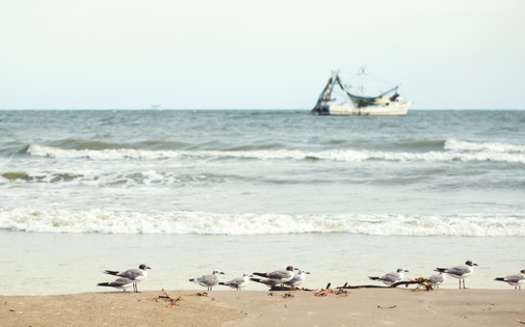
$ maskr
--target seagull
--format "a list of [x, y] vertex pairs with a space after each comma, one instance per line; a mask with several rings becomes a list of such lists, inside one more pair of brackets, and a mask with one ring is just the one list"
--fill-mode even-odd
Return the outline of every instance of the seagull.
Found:
[[306, 274], [310, 274], [311, 273], [303, 270], [299, 270], [298, 268], [293, 269], [299, 271], [293, 275], [295, 276], [289, 281], [284, 283], [286, 285], [288, 285], [292, 287], [296, 287], [302, 284], [303, 284], [306, 279]]
[[469, 276], [473, 273], [474, 269], [473, 266], [478, 266], [477, 264], [472, 262], [473, 261], [466, 261], [465, 265], [456, 266], [452, 268], [436, 268], [435, 271], [446, 273], [451, 276], [459, 279], [459, 289], [461, 289], [461, 283], [463, 280], [463, 289], [465, 289], [465, 278]]
[[141, 264], [138, 269], [131, 269], [124, 271], [117, 271], [105, 270], [105, 272], [104, 273], [126, 278], [132, 281], [133, 282], [133, 286], [134, 292], [138, 292], [137, 283], [143, 280], [147, 277], [147, 269], [152, 269], [144, 264]]
[[525, 270], [521, 270], [519, 274], [511, 275], [508, 276], [495, 278], [495, 280], [499, 281], [503, 281], [509, 284], [510, 285], [515, 287], [515, 289], [521, 290], [521, 283], [525, 283]]
[[223, 285], [228, 286], [239, 291], [243, 288], [249, 283], [250, 277], [252, 277], [252, 275], [247, 273], [244, 273], [242, 277], [233, 279], [233, 280], [225, 282], [220, 282], [219, 285]]
[[251, 281], [255, 281], [256, 282], [261, 283], [271, 288], [272, 288], [279, 284], [279, 283], [273, 280], [269, 279], [251, 278], [250, 279]]
[[433, 275], [428, 278], [428, 280], [430, 283], [432, 287], [432, 289], [438, 289], [441, 284], [446, 280], [446, 275], [442, 273], [434, 275]]
[[98, 283], [97, 286], [112, 287], [123, 290], [123, 292], [127, 292], [125, 290], [133, 285], [133, 281], [127, 278], [119, 277], [119, 278], [112, 282], [110, 282]]
[[218, 275], [220, 274], [224, 274], [224, 272], [217, 271], [213, 271], [212, 274], [206, 275], [200, 276], [202, 277], [194, 278], [189, 280], [190, 282], [194, 282], [198, 284], [203, 287], [207, 287], [207, 291], [212, 291], [212, 287], [213, 287], [219, 284], [220, 280]]
[[267, 278], [273, 280], [278, 283], [281, 283], [281, 287], [284, 288], [284, 283], [290, 281], [294, 277], [294, 273], [293, 272], [294, 268], [292, 266], [288, 266], [285, 270], [279, 270], [271, 272], [263, 273], [258, 273], [256, 272], [252, 274], [255, 275]]
[[369, 276], [369, 279], [374, 280], [379, 280], [383, 281], [383, 283], [390, 286], [391, 285], [395, 283], [403, 280], [404, 276], [404, 272], [408, 272], [408, 270], [405, 270], [401, 268], [398, 268], [396, 272], [391, 272], [387, 274], [380, 277]]

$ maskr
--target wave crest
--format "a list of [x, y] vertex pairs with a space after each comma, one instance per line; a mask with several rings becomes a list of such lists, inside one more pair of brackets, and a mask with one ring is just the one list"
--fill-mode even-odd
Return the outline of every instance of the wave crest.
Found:
[[509, 144], [497, 142], [473, 142], [461, 140], [453, 139], [448, 139], [445, 143], [444, 149], [446, 150], [458, 152], [476, 152], [499, 153], [525, 153], [525, 146], [519, 145]]
[[289, 149], [269, 150], [235, 151], [213, 151], [199, 150], [195, 151], [175, 150], [161, 150], [119, 149], [87, 150], [65, 149], [35, 144], [31, 144], [27, 149], [27, 153], [32, 156], [65, 159], [116, 160], [157, 160], [190, 158], [223, 159], [232, 158], [236, 159], [277, 160], [319, 160], [353, 162], [372, 160], [395, 161], [416, 161], [441, 162], [462, 161], [466, 162], [475, 161], [485, 161], [519, 163], [525, 163], [525, 146], [497, 143], [480, 143], [448, 139], [444, 145], [444, 151], [412, 152], [396, 152], [365, 150], [349, 150], [306, 151]]
[[200, 212], [160, 212], [150, 213], [128, 212], [110, 212], [98, 210], [82, 211], [55, 210], [47, 209], [40, 210], [24, 209], [2, 209], [0, 213], [0, 230], [31, 232], [66, 233], [140, 234], [191, 234], [214, 235], [260, 235], [322, 233], [342, 233], [384, 236], [457, 236], [480, 237], [501, 237], [506, 236], [525, 237], [525, 216], [438, 216], [394, 215], [343, 215], [333, 216], [313, 215], [251, 214], [223, 214]]

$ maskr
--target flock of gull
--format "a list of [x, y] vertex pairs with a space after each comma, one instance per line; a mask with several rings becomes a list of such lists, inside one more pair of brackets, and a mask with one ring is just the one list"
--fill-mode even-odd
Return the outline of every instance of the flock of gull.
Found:
[[[251, 274], [247, 273], [241, 277], [225, 282], [221, 282], [219, 276], [225, 273], [218, 271], [214, 271], [210, 274], [191, 279], [188, 281], [196, 283], [210, 291], [217, 285], [221, 285], [228, 286], [234, 289], [239, 290], [247, 286], [250, 281], [261, 283], [271, 288], [280, 286], [281, 288], [288, 287], [295, 288], [305, 282], [306, 276], [309, 272], [288, 266], [285, 270], [279, 270], [263, 273], [255, 272]], [[147, 277], [147, 270], [151, 268], [143, 264], [137, 269], [131, 269], [123, 271], [118, 271], [106, 270], [104, 273], [117, 276], [117, 280], [97, 284], [97, 286], [111, 287], [125, 291], [128, 288], [133, 286], [134, 292], [138, 292], [137, 283], [143, 280]], [[433, 289], [438, 288], [446, 279], [446, 275], [459, 279], [459, 288], [465, 288], [465, 279], [473, 273], [474, 267], [478, 265], [468, 260], [464, 265], [460, 265], [449, 268], [436, 268], [435, 271], [440, 273], [428, 277], [427, 280]], [[390, 286], [396, 283], [402, 282], [404, 278], [404, 274], [407, 270], [400, 268], [395, 272], [388, 273], [382, 276], [369, 276], [369, 279], [381, 281], [385, 284]], [[525, 282], [525, 270], [521, 270], [518, 274], [495, 278], [496, 281], [502, 281], [507, 283], [516, 289], [521, 291], [521, 284]]]

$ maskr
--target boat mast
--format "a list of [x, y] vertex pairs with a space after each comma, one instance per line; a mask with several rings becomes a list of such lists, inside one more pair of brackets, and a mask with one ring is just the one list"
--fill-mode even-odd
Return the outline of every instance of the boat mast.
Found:
[[332, 101], [331, 96], [334, 86], [336, 83], [340, 84], [338, 73], [338, 71], [332, 71], [332, 75], [329, 79], [325, 87], [321, 93], [316, 104], [312, 110], [310, 112], [314, 112], [321, 109], [321, 106], [325, 105], [329, 102]]

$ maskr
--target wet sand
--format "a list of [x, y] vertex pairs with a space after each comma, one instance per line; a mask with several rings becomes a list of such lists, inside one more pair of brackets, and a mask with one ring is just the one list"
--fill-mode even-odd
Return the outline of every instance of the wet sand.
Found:
[[325, 296], [315, 296], [315, 292], [276, 292], [256, 291], [213, 291], [204, 296], [201, 290], [187, 291], [167, 290], [167, 294], [173, 299], [180, 299], [173, 304], [162, 291], [148, 291], [140, 293], [106, 292], [43, 296], [0, 296], [0, 321], [2, 326], [158, 326], [223, 326], [230, 327], [253, 326], [365, 326], [378, 325], [413, 326], [519, 326], [525, 323], [525, 291], [505, 290], [444, 290], [414, 292], [407, 289], [356, 289], [344, 294], [329, 293]]

